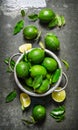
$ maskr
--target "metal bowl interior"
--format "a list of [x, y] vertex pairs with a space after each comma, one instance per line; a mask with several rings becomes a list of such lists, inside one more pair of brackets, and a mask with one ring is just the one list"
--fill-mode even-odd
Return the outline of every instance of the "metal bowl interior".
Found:
[[[55, 86], [50, 87], [50, 89], [46, 92], [42, 94], [35, 93], [34, 91], [31, 91], [25, 88], [24, 87], [20, 82], [17, 76], [16, 71], [16, 66], [22, 58], [24, 54], [20, 54], [22, 55], [17, 59], [14, 70], [14, 75], [15, 81], [19, 88], [24, 92], [31, 96], [37, 97], [41, 97], [46, 96], [52, 93], [59, 85], [62, 79], [62, 67], [61, 63], [58, 57], [52, 52], [46, 49], [45, 50], [45, 51], [48, 55], [52, 57], [56, 60], [58, 64], [58, 68], [60, 68], [61, 69], [61, 73], [58, 81], [56, 81], [58, 82], [53, 85]], [[30, 51], [32, 51], [30, 50], [28, 51], [26, 52], [28, 53]]]

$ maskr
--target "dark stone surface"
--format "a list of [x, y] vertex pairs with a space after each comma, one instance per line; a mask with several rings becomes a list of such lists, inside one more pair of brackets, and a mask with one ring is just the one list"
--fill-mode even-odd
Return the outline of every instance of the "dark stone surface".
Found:
[[[25, 25], [32, 24], [34, 24], [38, 26], [38, 28], [42, 30], [42, 41], [44, 38], [44, 36], [46, 32], [51, 31], [49, 32], [53, 32], [59, 37], [61, 44], [61, 49], [58, 56], [60, 58], [62, 58], [68, 61], [70, 65], [70, 67], [68, 71], [67, 72], [65, 68], [63, 65], [63, 69], [66, 73], [68, 77], [69, 81], [68, 85], [66, 89], [67, 96], [66, 100], [61, 104], [65, 105], [66, 110], [65, 117], [66, 117], [64, 121], [59, 123], [55, 122], [55, 121], [49, 114], [52, 109], [59, 105], [51, 100], [51, 95], [48, 96], [43, 98], [37, 98], [31, 97], [32, 102], [31, 105], [28, 110], [23, 113], [21, 109], [19, 98], [20, 91], [15, 83], [13, 74], [9, 74], [5, 72], [7, 67], [4, 62], [4, 59], [9, 56], [10, 56], [15, 53], [18, 52], [18, 46], [25, 42], [23, 38], [22, 31], [14, 37], [12, 33], [13, 29], [13, 28], [16, 22], [21, 19], [21, 15], [16, 17], [4, 15], [3, 11], [0, 11], [0, 130], [33, 130], [31, 129], [38, 130], [73, 130], [77, 129], [78, 125], [78, 115], [77, 117], [78, 109], [78, 60], [78, 1], [70, 0], [52, 0], [47, 3], [47, 6], [51, 8], [57, 13], [61, 15], [64, 15], [66, 20], [66, 26], [62, 27], [61, 29], [57, 28], [50, 30], [40, 25], [38, 21], [34, 23], [28, 21], [27, 17], [25, 17], [25, 21], [26, 21]], [[21, 120], [23, 118], [27, 118], [32, 113], [32, 109], [35, 104], [41, 104], [45, 106], [47, 110], [46, 120], [41, 124], [36, 125], [29, 127], [23, 124]], [[10, 92], [15, 89], [16, 89], [18, 94], [17, 93], [17, 97], [13, 102], [7, 103], [5, 103], [5, 98], [9, 92]], [[36, 41], [34, 44], [33, 42], [33, 47], [38, 45]], [[30, 13], [33, 10], [31, 9]]]

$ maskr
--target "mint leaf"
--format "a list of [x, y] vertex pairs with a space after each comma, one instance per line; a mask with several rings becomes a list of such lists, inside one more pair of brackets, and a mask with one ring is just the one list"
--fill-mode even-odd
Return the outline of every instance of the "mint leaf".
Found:
[[29, 19], [33, 20], [31, 21], [36, 21], [38, 18], [38, 14], [32, 14], [28, 15]]
[[35, 77], [35, 78], [33, 82], [33, 88], [35, 89], [39, 88], [42, 82], [43, 79], [41, 74], [40, 76]]
[[14, 28], [13, 33], [15, 35], [21, 31], [23, 29], [24, 25], [24, 20], [19, 20], [21, 21], [17, 22]]
[[57, 18], [55, 18], [49, 23], [48, 27], [51, 28], [53, 28], [57, 26], [58, 25], [58, 21]]
[[66, 22], [64, 16], [60, 16], [61, 18], [62, 26], [64, 26]]
[[58, 24], [56, 24], [60, 27], [65, 25], [66, 21], [65, 23], [65, 19], [64, 16], [56, 15], [56, 20], [57, 18]]
[[21, 10], [21, 14], [23, 18], [26, 14], [25, 11], [26, 10]]
[[56, 83], [57, 82], [59, 78], [61, 73], [61, 69], [57, 69], [54, 74], [52, 78], [52, 83]]
[[7, 95], [6, 99], [6, 103], [7, 103], [12, 101], [16, 98], [17, 94], [15, 90], [11, 92]]

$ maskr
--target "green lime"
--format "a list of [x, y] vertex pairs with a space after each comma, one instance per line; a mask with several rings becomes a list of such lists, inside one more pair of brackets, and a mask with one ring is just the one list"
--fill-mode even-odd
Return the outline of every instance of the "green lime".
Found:
[[56, 70], [58, 65], [56, 60], [54, 58], [46, 57], [45, 57], [42, 63], [43, 66], [50, 72], [52, 72]]
[[58, 38], [55, 34], [49, 33], [47, 33], [44, 40], [45, 40], [45, 44], [46, 48], [52, 51], [54, 51], [59, 50], [60, 46], [60, 42]]
[[34, 76], [42, 75], [44, 78], [46, 76], [47, 72], [45, 68], [43, 66], [39, 65], [35, 65], [31, 67], [30, 72], [31, 77], [36, 77]]
[[44, 60], [45, 53], [43, 49], [37, 48], [35, 48], [31, 50], [28, 54], [28, 60], [33, 63], [36, 64], [40, 64], [38, 63], [42, 62], [43, 58]]
[[32, 85], [33, 81], [31, 77], [25, 79], [25, 84], [26, 82], [27, 86], [32, 87]]
[[25, 27], [23, 31], [23, 34], [25, 38], [31, 40], [31, 39], [35, 39], [36, 38], [38, 34], [38, 30], [36, 26], [32, 25], [29, 25]]
[[28, 76], [29, 72], [29, 64], [23, 61], [20, 61], [16, 66], [16, 72], [18, 77], [21, 78]]
[[41, 9], [38, 16], [40, 21], [46, 23], [50, 22], [55, 16], [55, 13], [53, 12], [54, 11], [49, 8], [43, 8], [45, 9]]
[[32, 115], [36, 122], [37, 121], [42, 121], [46, 116], [46, 110], [44, 106], [40, 105], [36, 105], [33, 109], [32, 111]]
[[43, 80], [43, 81], [40, 87], [37, 89], [36, 90], [37, 93], [44, 93], [48, 90], [50, 86], [49, 85], [49, 81], [50, 80], [47, 79]]
[[51, 74], [49, 73], [47, 73], [46, 77], [49, 81], [51, 77]]

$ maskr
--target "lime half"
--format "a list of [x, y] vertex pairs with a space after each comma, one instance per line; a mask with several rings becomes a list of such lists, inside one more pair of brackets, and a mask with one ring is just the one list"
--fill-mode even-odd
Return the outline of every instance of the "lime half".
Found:
[[[56, 92], [54, 91], [51, 96], [52, 96], [52, 99], [57, 102], [63, 102], [65, 100], [66, 96], [66, 92], [67, 91], [63, 90], [59, 92]], [[58, 87], [57, 90], [60, 90], [61, 88], [62, 87]]]

